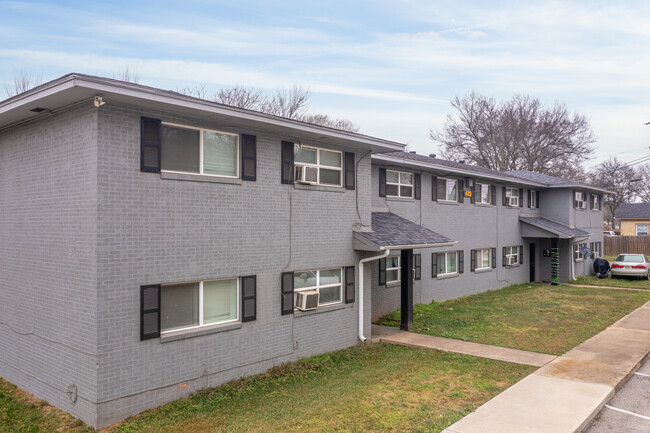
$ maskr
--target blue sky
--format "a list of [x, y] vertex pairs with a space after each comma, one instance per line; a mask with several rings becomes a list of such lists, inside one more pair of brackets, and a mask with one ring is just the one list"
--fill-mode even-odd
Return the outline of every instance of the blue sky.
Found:
[[210, 91], [237, 84], [270, 90], [298, 84], [311, 88], [311, 110], [349, 119], [360, 125], [363, 133], [408, 144], [410, 149], [425, 154], [438, 152], [437, 145], [428, 138], [429, 130], [442, 128], [446, 114], [452, 112], [448, 100], [473, 90], [499, 98], [508, 98], [514, 93], [528, 93], [549, 104], [565, 102], [570, 110], [589, 116], [598, 139], [595, 163], [613, 154], [628, 161], [650, 153], [650, 113], [650, 1], [569, 2], [473, 1], [428, 1], [424, 0], [299, 2], [223, 1], [132, 1], [94, 2], [88, 1], [0, 2], [0, 80], [11, 80], [15, 70], [22, 68], [41, 74], [46, 81], [73, 71], [109, 77], [129, 67], [140, 75], [140, 83], [171, 90], [204, 83]]

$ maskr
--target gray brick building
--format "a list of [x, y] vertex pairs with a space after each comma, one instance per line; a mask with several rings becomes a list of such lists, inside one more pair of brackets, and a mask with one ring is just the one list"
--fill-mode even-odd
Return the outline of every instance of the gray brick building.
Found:
[[[414, 303], [446, 299], [529, 280], [529, 254], [534, 250], [534, 281], [550, 280], [550, 258], [544, 256], [553, 238], [559, 241], [561, 279], [583, 272], [573, 259], [573, 244], [602, 242], [602, 210], [593, 200], [605, 191], [584, 185], [535, 178], [532, 173], [501, 173], [405, 153], [401, 144], [226, 106], [130, 83], [72, 73], [0, 103], [0, 372], [1, 377], [98, 428], [204, 388], [262, 371], [281, 363], [354, 345], [370, 334], [370, 318], [398, 307], [404, 290], [411, 290]], [[502, 187], [537, 191], [533, 207], [502, 206]], [[387, 251], [414, 251], [414, 280], [397, 278], [404, 271], [393, 257], [362, 262]], [[499, 202], [482, 204], [458, 199], [481, 183], [490, 184], [489, 195]], [[456, 180], [456, 202], [432, 195], [446, 178]], [[479, 259], [491, 265], [470, 271], [470, 256], [480, 249], [490, 249]], [[520, 250], [503, 250], [503, 256], [518, 260], [502, 268], [502, 247], [525, 246]], [[464, 251], [464, 273], [458, 256], [451, 257], [451, 251]]]

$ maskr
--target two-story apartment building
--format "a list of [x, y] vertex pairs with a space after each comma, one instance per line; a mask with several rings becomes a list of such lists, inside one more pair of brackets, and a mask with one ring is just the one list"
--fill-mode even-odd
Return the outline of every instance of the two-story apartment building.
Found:
[[0, 103], [0, 377], [99, 428], [139, 412], [235, 378], [261, 372], [277, 364], [354, 345], [371, 335], [371, 317], [402, 304], [406, 320], [413, 303], [451, 298], [529, 280], [528, 259], [536, 258], [532, 280], [550, 280], [550, 259], [544, 253], [558, 240], [561, 279], [583, 270], [568, 259], [576, 242], [601, 242], [602, 231], [589, 228], [603, 214], [594, 208], [583, 211], [579, 193], [599, 198], [601, 191], [584, 185], [553, 185], [547, 180], [525, 178], [531, 174], [504, 173], [403, 153], [403, 144], [240, 109], [140, 85], [72, 73]]

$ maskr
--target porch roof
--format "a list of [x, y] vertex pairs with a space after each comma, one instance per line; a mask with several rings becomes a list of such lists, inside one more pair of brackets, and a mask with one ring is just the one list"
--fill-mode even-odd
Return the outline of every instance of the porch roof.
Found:
[[589, 232], [579, 229], [573, 228], [567, 225], [553, 221], [543, 217], [533, 216], [520, 216], [520, 221], [525, 224], [521, 224], [521, 233], [522, 237], [544, 238], [549, 238], [572, 239], [572, 238], [590, 236]]
[[379, 251], [389, 249], [393, 250], [426, 248], [450, 246], [458, 243], [445, 236], [432, 231], [425, 227], [414, 223], [408, 220], [390, 212], [372, 212], [372, 231], [355, 231], [353, 234], [354, 246], [355, 250], [374, 251]]

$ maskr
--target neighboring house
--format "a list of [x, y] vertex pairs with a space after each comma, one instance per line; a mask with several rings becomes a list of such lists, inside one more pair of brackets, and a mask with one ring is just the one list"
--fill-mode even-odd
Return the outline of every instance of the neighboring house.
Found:
[[616, 220], [620, 223], [620, 234], [623, 236], [647, 236], [650, 225], [650, 203], [625, 203], [620, 205], [615, 215]]
[[573, 259], [574, 245], [602, 243], [601, 190], [584, 185], [529, 178], [531, 173], [503, 173], [401, 152], [403, 144], [226, 106], [132, 83], [72, 73], [0, 103], [0, 315], [0, 376], [98, 428], [193, 392], [306, 356], [348, 347], [370, 336], [372, 315], [402, 305], [402, 327], [412, 326], [412, 303], [447, 299], [521, 282], [550, 280], [551, 264], [545, 253], [558, 241], [560, 278], [583, 272]]

